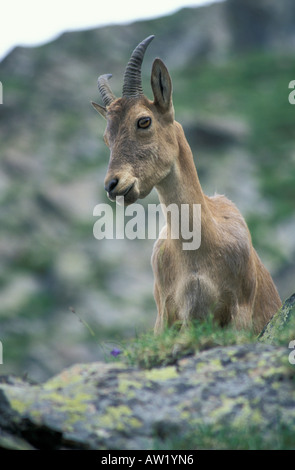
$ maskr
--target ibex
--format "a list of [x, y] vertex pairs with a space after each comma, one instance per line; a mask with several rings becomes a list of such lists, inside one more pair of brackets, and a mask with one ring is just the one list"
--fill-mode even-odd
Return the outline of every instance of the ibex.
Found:
[[[159, 58], [155, 59], [152, 67], [151, 82], [154, 100], [150, 101], [144, 96], [141, 77], [141, 67], [146, 48], [155, 36], [149, 36], [136, 47], [132, 54], [125, 71], [122, 98], [116, 98], [112, 92], [108, 81], [111, 75], [101, 75], [98, 79], [98, 86], [104, 106], [92, 102], [93, 106], [108, 122], [103, 138], [110, 149], [110, 160], [104, 183], [109, 199], [113, 201], [119, 196], [124, 196], [125, 205], [134, 203], [138, 198], [145, 198], [155, 186], [161, 203], [168, 207], [172, 202], [179, 207], [187, 203], [192, 210], [194, 204], [201, 204], [201, 246], [195, 250], [183, 250], [182, 240], [171, 237], [171, 219], [166, 217], [166, 226], [162, 229], [168, 235], [155, 241], [152, 257], [152, 264], [155, 278], [154, 295], [158, 311], [154, 333], [162, 332], [163, 328], [177, 322], [185, 328], [193, 319], [203, 319], [211, 313], [221, 327], [230, 323], [237, 328], [249, 328], [258, 333], [282, 304], [272, 279], [254, 249], [246, 222], [234, 204], [224, 196], [218, 195], [209, 198], [202, 191], [192, 154], [181, 125], [174, 120], [174, 109], [172, 101], [172, 82], [167, 68]], [[194, 211], [190, 210], [190, 220]]]

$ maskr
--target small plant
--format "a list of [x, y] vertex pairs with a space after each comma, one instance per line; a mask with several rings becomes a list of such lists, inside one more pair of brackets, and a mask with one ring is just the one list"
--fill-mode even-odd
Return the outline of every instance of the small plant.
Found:
[[260, 426], [250, 424], [242, 428], [231, 426], [222, 425], [217, 427], [213, 425], [200, 425], [196, 427], [196, 431], [188, 433], [185, 435], [176, 435], [172, 438], [166, 439], [162, 439], [155, 435], [154, 450], [235, 450], [294, 450], [294, 434], [292, 426], [285, 423], [280, 417], [273, 429], [266, 430]]
[[232, 327], [226, 327], [222, 328], [214, 322], [213, 316], [211, 315], [203, 321], [193, 321], [189, 327], [184, 330], [179, 330], [179, 325], [175, 325], [171, 328], [166, 328], [162, 334], [156, 335], [152, 332], [147, 333], [139, 336], [127, 344], [122, 355], [122, 359], [127, 361], [131, 365], [137, 365], [144, 368], [148, 368], [163, 366], [174, 363], [180, 358], [185, 356], [194, 354], [196, 352], [220, 346], [224, 346], [244, 343], [256, 340], [256, 335], [247, 330], [237, 330]]
[[119, 348], [113, 348], [110, 353], [114, 358], [115, 356], [115, 358], [119, 356], [122, 352]]

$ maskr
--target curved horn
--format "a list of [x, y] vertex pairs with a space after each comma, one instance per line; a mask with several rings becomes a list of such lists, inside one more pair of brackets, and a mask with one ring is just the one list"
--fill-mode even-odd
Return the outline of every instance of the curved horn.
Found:
[[141, 67], [144, 55], [147, 48], [149, 44], [153, 39], [155, 35], [151, 35], [144, 40], [137, 46], [133, 52], [125, 70], [123, 90], [123, 97], [130, 97], [130, 98], [139, 96], [143, 94], [142, 86], [141, 81]]
[[98, 79], [98, 88], [99, 90], [105, 107], [111, 104], [116, 98], [112, 92], [109, 86], [108, 81], [112, 76], [111, 74], [103, 74], [105, 75], [101, 75]]

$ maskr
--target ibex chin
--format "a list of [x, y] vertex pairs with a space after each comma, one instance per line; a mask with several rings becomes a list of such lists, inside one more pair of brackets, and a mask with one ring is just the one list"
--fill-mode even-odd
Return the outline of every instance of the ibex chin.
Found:
[[152, 261], [155, 281], [154, 294], [158, 310], [155, 328], [156, 333], [161, 332], [165, 326], [178, 322], [184, 327], [194, 319], [202, 319], [211, 313], [216, 321], [222, 326], [232, 323], [236, 328], [250, 328], [257, 334], [282, 304], [276, 288], [269, 273], [262, 263], [252, 245], [250, 233], [244, 219], [234, 204], [224, 196], [208, 197], [203, 193], [193, 159], [192, 153], [180, 124], [174, 120], [174, 109], [172, 101], [172, 82], [167, 68], [158, 57], [152, 65], [151, 82], [154, 100], [150, 101], [143, 94], [141, 79], [141, 66], [146, 49], [154, 36], [149, 36], [136, 47], [126, 67], [122, 97], [117, 99], [112, 92], [108, 81], [111, 75], [103, 75], [98, 78], [98, 86], [104, 106], [92, 102], [94, 107], [107, 121], [104, 139], [110, 150], [110, 160], [104, 184], [110, 200], [114, 201], [117, 196], [124, 196], [124, 204], [132, 204], [139, 198], [145, 198], [155, 186], [161, 203], [166, 207], [173, 203], [180, 208], [182, 204], [188, 204], [190, 209], [190, 223], [194, 204], [201, 204], [201, 246], [195, 250], [183, 250], [182, 240], [171, 237], [171, 221], [168, 216], [163, 231], [167, 234], [166, 238], [159, 237], [154, 246]]

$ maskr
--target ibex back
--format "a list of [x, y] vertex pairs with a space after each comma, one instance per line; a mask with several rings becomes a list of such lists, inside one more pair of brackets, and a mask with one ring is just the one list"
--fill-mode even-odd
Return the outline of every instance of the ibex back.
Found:
[[165, 326], [178, 322], [184, 326], [194, 319], [202, 319], [211, 313], [221, 326], [231, 323], [238, 328], [250, 328], [258, 333], [281, 305], [278, 293], [269, 273], [260, 260], [252, 244], [251, 237], [245, 221], [235, 205], [224, 196], [208, 197], [203, 193], [194, 163], [192, 153], [180, 124], [174, 120], [171, 79], [165, 64], [159, 59], [154, 60], [150, 81], [155, 100], [151, 101], [144, 96], [141, 83], [141, 66], [146, 48], [154, 37], [150, 36], [136, 47], [126, 67], [122, 97], [117, 99], [111, 91], [108, 80], [112, 75], [101, 75], [97, 81], [104, 105], [93, 103], [94, 108], [108, 121], [104, 138], [110, 150], [110, 160], [105, 181], [105, 188], [111, 201], [118, 196], [124, 196], [125, 205], [133, 203], [139, 198], [145, 198], [155, 186], [161, 203], [167, 206], [174, 202], [180, 208], [182, 204], [189, 204], [191, 217], [193, 204], [201, 204], [201, 246], [195, 251], [183, 251], [182, 240], [171, 237], [171, 222], [168, 216], [163, 231], [167, 233], [167, 238], [159, 238], [154, 245], [152, 264], [155, 278], [154, 293], [158, 311], [154, 332], [161, 332]]

